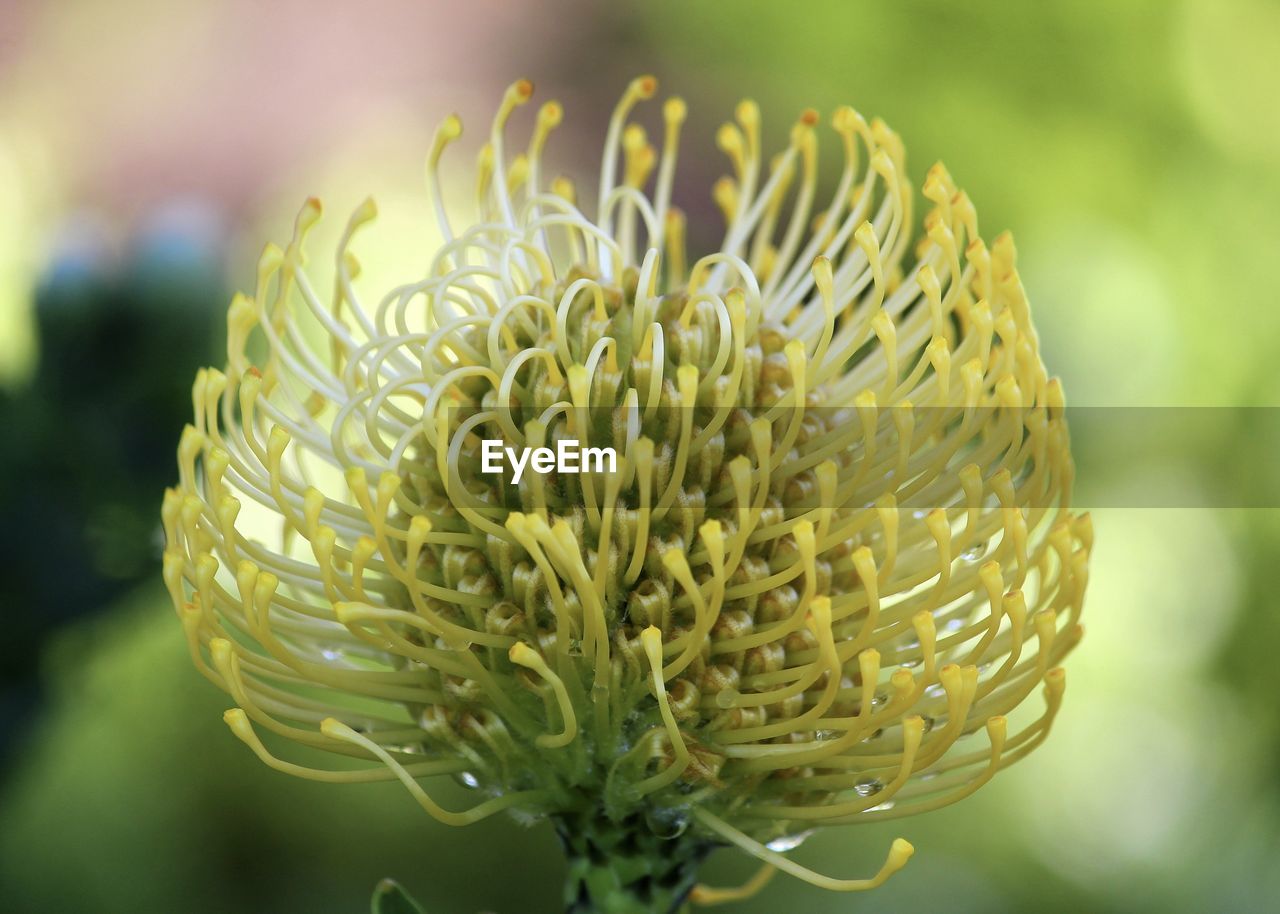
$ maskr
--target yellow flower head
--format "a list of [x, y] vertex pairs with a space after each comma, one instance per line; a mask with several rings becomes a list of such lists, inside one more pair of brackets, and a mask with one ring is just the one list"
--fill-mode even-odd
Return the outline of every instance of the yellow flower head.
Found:
[[[370, 201], [352, 216], [340, 245], [334, 294], [322, 297], [303, 269], [303, 243], [321, 208], [309, 200], [287, 247], [264, 250], [255, 293], [229, 306], [227, 368], [200, 371], [194, 387], [195, 418], [179, 445], [180, 484], [165, 495], [165, 577], [198, 668], [233, 697], [227, 724], [272, 768], [328, 782], [400, 779], [433, 817], [458, 825], [504, 810], [555, 818], [571, 852], [601, 847], [609, 829], [630, 831], [651, 859], [643, 878], [690, 887], [688, 860], [726, 842], [816, 884], [845, 891], [877, 885], [907, 861], [912, 846], [899, 840], [873, 879], [835, 880], [808, 871], [781, 854], [813, 826], [878, 821], [931, 810], [968, 795], [1045, 739], [1064, 692], [1063, 656], [1078, 642], [1092, 528], [1068, 510], [1072, 471], [1060, 386], [1045, 373], [1008, 234], [984, 244], [973, 205], [940, 164], [927, 173], [924, 233], [912, 244], [912, 202], [901, 141], [886, 125], [840, 107], [826, 129], [806, 110], [776, 157], [761, 151], [759, 109], [747, 100], [716, 136], [733, 169], [711, 189], [728, 225], [718, 249], [690, 260], [685, 215], [670, 202], [685, 104], [668, 99], [657, 147], [629, 116], [657, 87], [647, 76], [631, 83], [610, 121], [591, 211], [567, 179], [546, 180], [542, 149], [562, 116], [555, 101], [541, 106], [526, 151], [511, 155], [506, 122], [533, 94], [526, 80], [508, 89], [479, 158], [477, 221], [453, 222], [438, 191], [438, 161], [462, 128], [453, 116], [438, 129], [426, 168], [444, 241], [426, 274], [373, 300], [357, 294], [351, 236], [376, 214]], [[314, 770], [271, 754], [258, 731], [362, 761]], [[451, 774], [484, 797], [465, 813], [441, 809], [422, 782]], [[281, 540], [265, 545], [236, 526], [246, 499], [278, 517]], [[819, 134], [832, 134], [843, 164], [830, 199], [817, 197]], [[528, 455], [561, 456], [576, 446], [577, 470]], [[693, 897], [711, 903], [734, 895], [699, 887]]]

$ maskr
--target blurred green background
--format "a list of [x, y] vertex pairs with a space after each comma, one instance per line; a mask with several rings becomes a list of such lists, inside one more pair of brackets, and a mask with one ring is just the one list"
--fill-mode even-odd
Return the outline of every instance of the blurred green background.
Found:
[[[263, 768], [218, 720], [228, 700], [194, 673], [158, 578], [158, 506], [198, 365], [219, 360], [220, 315], [231, 289], [248, 284], [259, 245], [286, 236], [295, 206], [314, 192], [338, 215], [374, 191], [385, 217], [359, 249], [368, 272], [398, 280], [427, 262], [420, 167], [433, 123], [454, 109], [482, 124], [507, 81], [525, 75], [567, 104], [568, 119], [551, 146], [564, 171], [590, 167], [613, 99], [633, 74], [653, 72], [691, 107], [678, 194], [692, 221], [715, 219], [707, 187], [723, 166], [711, 138], [740, 96], [757, 97], [775, 141], [804, 105], [829, 113], [841, 101], [886, 119], [904, 138], [915, 183], [938, 157], [977, 203], [984, 236], [1012, 227], [1048, 362], [1075, 405], [1210, 408], [1211, 443], [1120, 453], [1089, 445], [1080, 450], [1080, 503], [1098, 508], [1085, 643], [1070, 661], [1067, 704], [1047, 745], [967, 801], [915, 821], [818, 833], [795, 854], [803, 863], [844, 876], [871, 873], [897, 833], [918, 847], [909, 869], [869, 896], [836, 897], [780, 877], [740, 911], [1266, 911], [1280, 909], [1280, 694], [1279, 511], [1249, 499], [1259, 479], [1275, 480], [1274, 447], [1258, 447], [1245, 408], [1280, 404], [1280, 308], [1274, 276], [1280, 229], [1280, 5], [1272, 0], [1116, 0], [1112, 2], [840, 2], [451, 3], [27, 2], [0, 5], [0, 470], [0, 614], [0, 910], [22, 912], [359, 912], [379, 877], [397, 877], [433, 912], [555, 912], [563, 870], [551, 831], [495, 820], [458, 832], [433, 824], [394, 785], [328, 786], [293, 780]], [[1155, 474], [1177, 495], [1157, 509], [1125, 495]], [[752, 869], [726, 852], [709, 864], [707, 879], [730, 883]], [[1225, 474], [1222, 456], [1237, 447], [1250, 461]]]

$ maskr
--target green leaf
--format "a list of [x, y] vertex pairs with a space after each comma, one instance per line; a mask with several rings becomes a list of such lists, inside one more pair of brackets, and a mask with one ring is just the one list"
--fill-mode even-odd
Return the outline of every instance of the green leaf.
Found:
[[380, 881], [374, 890], [371, 907], [372, 914], [424, 914], [423, 910], [396, 881], [388, 878]]

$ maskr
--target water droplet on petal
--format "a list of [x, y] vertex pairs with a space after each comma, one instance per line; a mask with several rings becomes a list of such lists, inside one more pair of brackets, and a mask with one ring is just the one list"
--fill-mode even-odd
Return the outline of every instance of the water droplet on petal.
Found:
[[854, 790], [860, 797], [868, 797], [878, 793], [883, 789], [884, 785], [878, 778], [863, 778], [854, 783]]
[[660, 808], [646, 811], [645, 816], [646, 823], [653, 834], [663, 839], [672, 839], [680, 836], [688, 829], [691, 817], [685, 809]]
[[470, 772], [464, 771], [457, 775], [457, 781], [464, 786], [470, 789], [475, 789], [480, 786], [478, 778]]
[[798, 847], [812, 834], [812, 830], [780, 837], [767, 842], [766, 847], [770, 850], [781, 853], [785, 853]]

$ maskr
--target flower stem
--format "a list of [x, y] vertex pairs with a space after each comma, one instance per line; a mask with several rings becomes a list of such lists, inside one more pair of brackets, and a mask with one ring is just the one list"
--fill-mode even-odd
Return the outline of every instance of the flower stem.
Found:
[[666, 837], [655, 832], [642, 815], [636, 814], [616, 823], [595, 810], [584, 814], [558, 817], [554, 822], [568, 861], [565, 894], [566, 914], [677, 914], [696, 884], [698, 867], [715, 845], [704, 838], [683, 834]]

